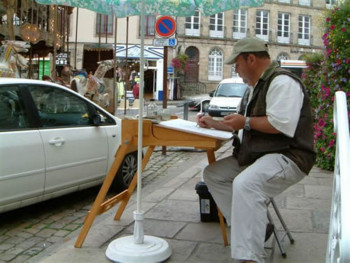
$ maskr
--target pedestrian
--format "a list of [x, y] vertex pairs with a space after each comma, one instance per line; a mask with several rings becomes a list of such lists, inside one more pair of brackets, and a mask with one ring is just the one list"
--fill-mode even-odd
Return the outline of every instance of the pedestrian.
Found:
[[272, 61], [268, 52], [268, 45], [262, 40], [254, 37], [241, 39], [234, 45], [232, 54], [224, 63], [229, 64], [234, 64], [235, 70], [247, 83], [252, 89], [246, 106], [241, 107], [242, 112], [226, 116], [221, 120], [215, 120], [209, 116], [197, 117], [198, 126], [235, 132], [240, 131], [233, 141], [234, 148], [233, 155], [222, 159], [207, 166], [203, 172], [204, 181], [231, 228], [231, 257], [240, 262], [265, 262], [266, 256], [264, 246], [267, 221], [267, 201], [301, 180], [309, 173], [315, 161], [315, 153], [313, 149], [313, 130], [311, 109], [306, 91], [300, 79], [295, 75], [287, 70], [281, 69], [276, 61]]
[[133, 89], [133, 95], [135, 99], [139, 99], [139, 85], [138, 81], [135, 80], [135, 83]]

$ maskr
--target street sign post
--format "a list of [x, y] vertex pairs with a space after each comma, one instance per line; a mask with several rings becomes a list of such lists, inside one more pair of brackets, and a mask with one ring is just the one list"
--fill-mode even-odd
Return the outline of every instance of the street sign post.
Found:
[[153, 40], [153, 45], [156, 46], [166, 46], [175, 47], [177, 44], [177, 39], [169, 38], [171, 39], [156, 38], [154, 39]]

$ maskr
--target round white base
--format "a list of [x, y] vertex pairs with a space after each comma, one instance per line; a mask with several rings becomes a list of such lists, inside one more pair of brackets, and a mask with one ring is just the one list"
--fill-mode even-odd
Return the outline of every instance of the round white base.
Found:
[[130, 262], [137, 263], [151, 263], [160, 262], [164, 261], [171, 256], [171, 249], [166, 241], [162, 239], [156, 237], [144, 235], [144, 242], [141, 244], [135, 244], [134, 237], [132, 236], [128, 236], [116, 239], [110, 243], [106, 251], [106, 255], [108, 259], [114, 262], [119, 262], [126, 263]]

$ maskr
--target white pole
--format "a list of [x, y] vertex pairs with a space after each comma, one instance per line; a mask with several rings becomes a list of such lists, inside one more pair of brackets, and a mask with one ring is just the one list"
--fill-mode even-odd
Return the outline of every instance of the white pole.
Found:
[[115, 262], [134, 263], [138, 262], [147, 263], [162, 262], [171, 256], [171, 249], [166, 241], [162, 239], [144, 234], [143, 227], [144, 213], [142, 210], [141, 202], [142, 198], [141, 192], [142, 182], [141, 176], [142, 164], [142, 142], [143, 118], [144, 96], [144, 42], [145, 28], [144, 24], [145, 16], [145, 0], [142, 0], [142, 7], [140, 19], [141, 19], [141, 44], [140, 67], [140, 90], [139, 92], [140, 104], [138, 126], [138, 168], [137, 172], [138, 176], [137, 181], [137, 209], [134, 213], [134, 235], [119, 238], [110, 243], [106, 251], [106, 255], [111, 261]]
[[142, 0], [142, 7], [140, 19], [141, 19], [141, 45], [140, 50], [141, 48], [140, 59], [140, 87], [139, 91], [140, 103], [138, 125], [138, 163], [137, 168], [138, 166], [137, 172], [138, 176], [137, 181], [137, 209], [134, 213], [134, 221], [135, 219], [134, 228], [134, 238], [135, 244], [142, 244], [144, 241], [144, 236], [143, 223], [144, 215], [142, 209], [142, 158], [142, 144], [143, 133], [142, 135], [143, 127], [143, 118], [144, 96], [144, 45], [145, 25], [144, 27], [145, 21], [145, 17], [144, 13], [145, 7], [144, 0]]

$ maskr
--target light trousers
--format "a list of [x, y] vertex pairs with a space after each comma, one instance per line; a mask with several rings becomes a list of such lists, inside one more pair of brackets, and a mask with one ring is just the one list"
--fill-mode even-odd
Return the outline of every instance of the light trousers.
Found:
[[260, 263], [265, 262], [266, 254], [264, 248], [264, 243], [267, 220], [267, 208], [266, 201], [282, 192], [290, 186], [300, 181], [305, 175], [293, 161], [281, 154], [268, 154], [256, 160], [251, 166], [240, 167], [236, 159], [231, 156], [222, 159], [207, 166], [203, 172], [203, 177], [206, 184], [217, 205], [225, 217], [227, 223], [231, 225], [231, 255], [233, 259], [239, 260], [253, 260]]

